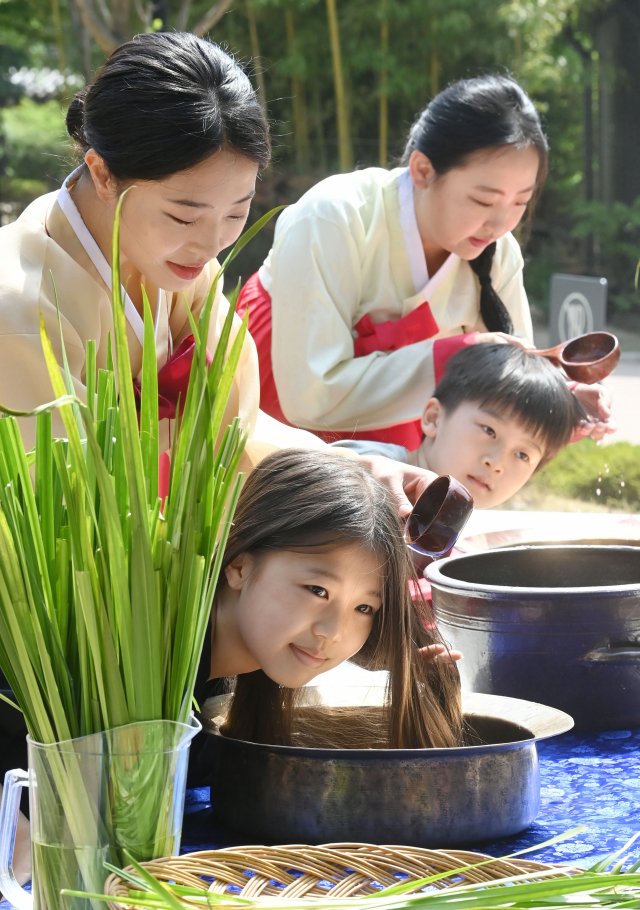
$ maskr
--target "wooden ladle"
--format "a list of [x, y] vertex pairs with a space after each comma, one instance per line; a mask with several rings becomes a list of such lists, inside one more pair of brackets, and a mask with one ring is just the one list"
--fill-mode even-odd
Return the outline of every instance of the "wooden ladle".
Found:
[[569, 378], [580, 383], [593, 384], [607, 377], [616, 367], [620, 359], [620, 349], [617, 337], [609, 332], [592, 332], [559, 344], [552, 348], [534, 352], [551, 360], [557, 365], [562, 366]]

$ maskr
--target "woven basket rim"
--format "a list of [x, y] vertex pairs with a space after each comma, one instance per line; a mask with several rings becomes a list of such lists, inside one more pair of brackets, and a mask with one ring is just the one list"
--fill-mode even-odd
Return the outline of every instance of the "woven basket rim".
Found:
[[[358, 898], [379, 893], [381, 885], [385, 887], [448, 872], [457, 874], [455, 884], [487, 883], [518, 875], [534, 880], [543, 872], [545, 878], [564, 877], [582, 871], [570, 865], [545, 863], [534, 860], [514, 858], [500, 859], [470, 850], [436, 850], [395, 845], [377, 845], [358, 843], [338, 843], [321, 845], [241, 846], [201, 851], [143, 862], [142, 866], [159, 880], [208, 889], [212, 893], [223, 895], [232, 886], [234, 895], [244, 897], [277, 897], [284, 900], [302, 898], [324, 900]], [[104, 893], [114, 899], [109, 905], [116, 910], [125, 906], [130, 884], [114, 872], [105, 883]], [[434, 885], [440, 889], [454, 884], [450, 876], [446, 876]], [[460, 867], [483, 864], [458, 874]], [[123, 871], [136, 874], [131, 866]]]

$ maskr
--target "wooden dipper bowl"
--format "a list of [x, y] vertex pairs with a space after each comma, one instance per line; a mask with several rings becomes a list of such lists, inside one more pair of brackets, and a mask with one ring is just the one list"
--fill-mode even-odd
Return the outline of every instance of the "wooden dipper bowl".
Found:
[[598, 382], [608, 376], [616, 367], [620, 359], [620, 349], [617, 337], [609, 332], [591, 332], [562, 343], [552, 348], [534, 352], [549, 359], [563, 368], [569, 378], [580, 383], [591, 384]]

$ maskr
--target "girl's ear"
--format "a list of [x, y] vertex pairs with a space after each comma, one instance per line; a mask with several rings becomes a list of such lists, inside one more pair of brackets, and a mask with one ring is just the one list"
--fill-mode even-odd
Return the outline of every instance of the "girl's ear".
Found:
[[439, 400], [435, 398], [431, 398], [427, 403], [421, 419], [421, 428], [424, 435], [429, 438], [435, 439], [437, 435], [439, 425], [441, 421], [443, 413], [443, 409]]
[[90, 172], [96, 193], [101, 201], [108, 203], [113, 202], [117, 189], [115, 181], [103, 158], [94, 149], [90, 149], [86, 152], [84, 160]]
[[415, 149], [411, 154], [409, 161], [409, 169], [414, 185], [417, 189], [424, 189], [431, 185], [437, 176], [434, 168], [429, 158], [423, 153]]
[[240, 592], [243, 586], [246, 582], [249, 574], [250, 557], [246, 554], [240, 554], [224, 569], [227, 583], [231, 589]]

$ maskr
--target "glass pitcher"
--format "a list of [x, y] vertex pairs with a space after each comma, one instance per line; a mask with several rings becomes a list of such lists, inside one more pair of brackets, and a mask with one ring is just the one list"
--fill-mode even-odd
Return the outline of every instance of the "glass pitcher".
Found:
[[[153, 721], [130, 724], [101, 733], [48, 745], [28, 740], [29, 772], [19, 770], [7, 772], [0, 810], [0, 891], [19, 910], [89, 910], [91, 904], [88, 898], [60, 896], [61, 889], [101, 894], [109, 872], [104, 865], [105, 860], [119, 867], [127, 864], [124, 850], [140, 861], [178, 853], [181, 835], [189, 745], [201, 726], [195, 717], [185, 724], [168, 721]], [[11, 866], [19, 808], [21, 787], [29, 786], [33, 897], [17, 883]]]

